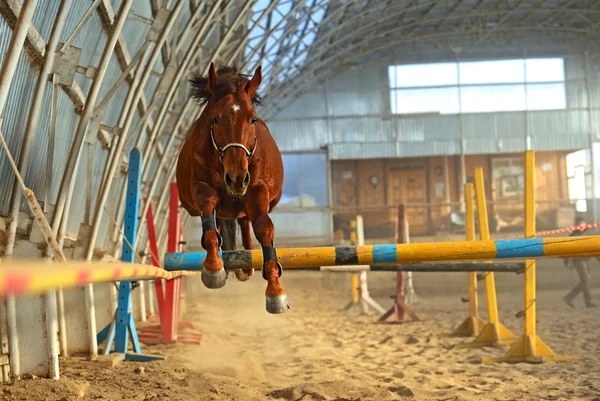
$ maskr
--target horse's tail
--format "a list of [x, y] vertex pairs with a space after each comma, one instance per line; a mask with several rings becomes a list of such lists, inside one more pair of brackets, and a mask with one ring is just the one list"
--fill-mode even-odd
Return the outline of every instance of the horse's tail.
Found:
[[236, 220], [221, 220], [220, 225], [221, 231], [221, 235], [223, 240], [222, 247], [223, 250], [235, 250], [236, 246]]

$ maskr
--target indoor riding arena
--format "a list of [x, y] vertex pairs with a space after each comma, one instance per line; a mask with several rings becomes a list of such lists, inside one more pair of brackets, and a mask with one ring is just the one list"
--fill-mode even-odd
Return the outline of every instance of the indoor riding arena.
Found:
[[600, 401], [600, 20], [600, 2], [591, 0], [0, 0], [0, 401], [130, 400], [135, 401]]

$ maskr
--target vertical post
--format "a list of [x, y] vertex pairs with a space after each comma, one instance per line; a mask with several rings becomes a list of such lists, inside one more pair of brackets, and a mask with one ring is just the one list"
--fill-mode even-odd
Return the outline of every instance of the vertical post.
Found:
[[[37, 0], [25, 0], [11, 37], [10, 43], [0, 70], [0, 124], [1, 126], [3, 111], [4, 107], [17, 65], [35, 9], [37, 5]], [[15, 296], [6, 296], [6, 310], [8, 342], [10, 359], [10, 370], [13, 377], [19, 378], [21, 373], [17, 326], [16, 307]]]
[[[185, 294], [183, 292], [183, 277], [179, 277], [176, 283], [177, 287], [176, 293], [178, 294], [177, 299], [177, 303], [176, 310], [177, 314], [176, 323], [178, 329], [179, 323], [180, 315], [182, 310], [181, 305]], [[183, 241], [183, 221], [182, 217], [178, 214], [179, 228], [177, 246], [177, 252], [184, 252]], [[185, 306], [185, 300], [183, 300], [184, 304]]]
[[[405, 303], [405, 291], [404, 272], [397, 272], [396, 299], [394, 307], [396, 312], [396, 316], [398, 321], [402, 321], [404, 318], [404, 308], [399, 306]], [[398, 210], [398, 219], [397, 228], [398, 234], [397, 243], [401, 244], [407, 243], [407, 239], [406, 236], [407, 232], [406, 227], [406, 220], [405, 205], [399, 205]]]
[[[469, 348], [474, 347], [497, 346], [501, 345], [505, 342], [511, 342], [517, 337], [499, 321], [496, 292], [494, 272], [484, 272], [484, 281], [485, 285], [488, 316], [488, 322], [483, 328], [479, 334], [472, 343], [460, 344], [455, 347], [460, 348]], [[477, 209], [479, 221], [480, 239], [483, 241], [490, 241], [484, 181], [483, 172], [483, 168], [476, 168], [474, 172]]]
[[[473, 183], [465, 183], [465, 198], [466, 206], [465, 221], [466, 241], [475, 241], [475, 225], [474, 218], [473, 195]], [[469, 316], [470, 318], [479, 319], [478, 311], [477, 277], [475, 272], [468, 272], [468, 304]], [[476, 335], [480, 331], [478, 331], [471, 335]]]
[[595, 136], [593, 128], [592, 107], [592, 102], [590, 94], [590, 85], [589, 62], [589, 52], [584, 52], [585, 56], [586, 85], [588, 120], [588, 134], [590, 151], [590, 155], [592, 190], [592, 207], [593, 221], [596, 222], [598, 218], [597, 211], [596, 184], [596, 168], [594, 148]]
[[[351, 284], [352, 282], [352, 301], [355, 305], [359, 300], [359, 273], [352, 273]], [[355, 246], [358, 245], [357, 238], [357, 224], [356, 220], [352, 220], [350, 224], [351, 228], [350, 235], [350, 239], [351, 245]]]
[[[476, 272], [468, 272], [468, 317], [448, 336], [457, 337], [470, 337], [477, 336], [485, 326], [485, 322], [479, 317], [478, 310], [477, 276]], [[473, 200], [473, 183], [467, 183], [464, 185], [465, 201], [465, 232], [467, 241], [475, 241], [475, 226]]]
[[[141, 361], [163, 360], [167, 358], [141, 354], [141, 348], [132, 311], [132, 281], [120, 281], [119, 286], [118, 303], [113, 321], [97, 334], [97, 344], [103, 343], [107, 339], [106, 347], [104, 351], [105, 356], [110, 354], [113, 341], [115, 346], [112, 352], [122, 354], [121, 359]], [[126, 263], [135, 263], [136, 239], [141, 192], [141, 155], [138, 148], [133, 148], [129, 155], [129, 164], [126, 191], [126, 205], [124, 223], [124, 240], [122, 245], [121, 260]], [[130, 339], [133, 346], [134, 354], [128, 352], [128, 348]]]
[[[524, 288], [524, 304], [525, 316], [524, 327], [526, 335], [535, 338], [536, 334], [536, 263], [535, 259], [525, 261]], [[525, 219], [524, 238], [535, 238], [535, 214], [535, 195], [534, 191], [535, 175], [535, 159], [533, 151], [527, 150], [525, 153], [525, 195], [524, 201], [525, 205]], [[532, 354], [536, 355], [535, 341], [531, 341], [531, 350]]]
[[525, 140], [525, 149], [527, 150], [531, 149], [531, 139], [529, 133], [529, 100], [528, 91], [527, 72], [527, 68], [526, 49], [524, 49], [523, 56], [523, 70], [524, 78], [525, 100], [524, 122]]
[[[125, 239], [122, 244], [121, 261], [128, 263], [135, 263], [136, 234], [138, 225], [138, 221], [137, 217], [139, 208], [141, 176], [141, 159], [139, 150], [135, 148], [130, 152], [129, 161], [129, 171], [127, 183], [126, 212], [125, 211], [124, 230]], [[130, 281], [121, 281], [119, 285], [119, 298], [116, 316], [115, 339], [115, 345], [114, 352], [121, 353], [126, 353], [127, 351], [129, 337], [128, 328], [132, 308], [131, 295], [132, 285]]]
[[58, 337], [59, 329], [57, 309], [57, 305], [56, 290], [53, 289], [46, 292], [45, 300], [46, 302], [46, 316], [48, 351], [47, 358], [48, 356], [48, 362], [49, 378], [57, 380], [60, 379], [59, 358], [59, 341]]
[[[477, 208], [479, 222], [480, 240], [485, 241], [489, 241], [490, 239], [487, 208], [484, 180], [482, 168], [476, 168], [474, 173]], [[494, 272], [485, 272], [485, 283], [487, 303], [488, 321], [492, 324], [499, 323]]]
[[[178, 318], [179, 292], [181, 277], [167, 281], [165, 285], [164, 312], [164, 319], [161, 318], [163, 333], [163, 339], [166, 341], [177, 341]], [[169, 225], [167, 245], [167, 252], [177, 252], [180, 235], [179, 234], [180, 229], [178, 208], [179, 206], [179, 198], [177, 184], [171, 182], [170, 187], [169, 212]]]
[[[352, 300], [345, 308], [347, 314], [360, 304], [363, 313], [367, 314], [369, 310], [369, 305], [382, 315], [386, 311], [370, 297], [367, 284], [367, 271], [361, 269], [359, 273], [353, 273], [351, 278], [352, 292]], [[351, 226], [352, 230], [350, 235], [352, 244], [354, 247], [364, 245], [364, 227], [362, 217], [363, 216], [357, 215], [355, 220], [351, 221]]]
[[[524, 329], [525, 333], [514, 342], [504, 356], [499, 358], [483, 358], [481, 362], [542, 362], [546, 360], [565, 360], [578, 358], [571, 356], [557, 356], [536, 334], [536, 260], [526, 260], [524, 278], [524, 310], [516, 316], [524, 316]], [[535, 239], [535, 159], [534, 152], [528, 149], [525, 153], [525, 194], [524, 198], [525, 208], [525, 224], [524, 235], [529, 246], [542, 246], [543, 242], [541, 239]]]
[[[457, 88], [458, 104], [459, 108], [458, 112], [459, 122], [460, 155], [460, 184], [459, 188], [461, 188], [466, 182], [465, 150], [464, 126], [463, 121], [462, 98], [461, 88], [460, 71], [460, 66], [459, 57], [460, 49], [453, 49], [455, 52], [457, 71], [457, 79], [456, 77]], [[464, 198], [464, 192], [463, 194], [462, 198]]]
[[[156, 267], [160, 267], [158, 245], [152, 207], [150, 203], [146, 215], [146, 222], [148, 234], [148, 238], [151, 255], [151, 264]], [[158, 315], [161, 320], [164, 315], [164, 299], [163, 280], [154, 280], [155, 289], [158, 311]]]
[[351, 277], [352, 295], [352, 304], [354, 304], [358, 303], [359, 299], [359, 290], [358, 292], [359, 284], [359, 279], [358, 274], [353, 273]]
[[[367, 277], [367, 270], [361, 270], [359, 274], [360, 286], [360, 302], [362, 303], [363, 313], [367, 314], [369, 311], [369, 306], [370, 306], [382, 315], [386, 312], [375, 300], [373, 300], [370, 296], [368, 288]], [[363, 219], [361, 215], [357, 215], [356, 220], [357, 246], [365, 246], [364, 230], [364, 226]]]
[[447, 215], [447, 219], [449, 220], [452, 210], [450, 192], [449, 166], [448, 160], [449, 158], [448, 156], [444, 156], [444, 180], [445, 198]]
[[[387, 323], [386, 320], [395, 313], [396, 319], [397, 320], [388, 323], [402, 323], [409, 321], [404, 319], [405, 313], [409, 315], [412, 321], [420, 321], [419, 317], [413, 309], [406, 303], [406, 290], [414, 292], [412, 288], [412, 284], [405, 283], [405, 276], [403, 271], [397, 272], [396, 283], [396, 293], [394, 297], [394, 305], [380, 317], [377, 323]], [[409, 227], [406, 215], [406, 209], [405, 205], [401, 204], [398, 207], [398, 214], [396, 230], [397, 237], [396, 242], [399, 244], [409, 243]]]
[[[367, 271], [362, 269], [359, 273], [359, 277], [360, 285], [359, 284], [360, 292], [360, 298], [362, 303], [363, 313], [367, 314], [369, 310], [368, 304], [366, 301], [369, 297], [367, 279]], [[361, 215], [356, 215], [356, 235], [357, 239], [356, 244], [358, 246], [364, 246], [364, 228], [363, 219]]]

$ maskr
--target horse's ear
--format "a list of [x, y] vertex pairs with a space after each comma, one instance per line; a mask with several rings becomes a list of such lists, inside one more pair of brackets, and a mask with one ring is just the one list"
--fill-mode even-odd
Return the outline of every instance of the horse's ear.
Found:
[[207, 88], [213, 95], [215, 92], [217, 83], [218, 75], [215, 70], [213, 62], [212, 61], [209, 68], [208, 77], [208, 81]]
[[262, 81], [262, 66], [259, 66], [255, 71], [255, 72], [253, 76], [246, 86], [246, 92], [251, 99], [255, 94]]

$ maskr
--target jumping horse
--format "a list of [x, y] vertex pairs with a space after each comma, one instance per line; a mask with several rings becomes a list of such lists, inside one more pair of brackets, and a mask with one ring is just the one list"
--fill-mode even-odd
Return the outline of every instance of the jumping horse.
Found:
[[[222, 234], [235, 242], [235, 224], [228, 224], [235, 219], [240, 227], [244, 249], [253, 249], [251, 226], [262, 248], [263, 259], [262, 276], [267, 281], [266, 296], [266, 308], [269, 313], [283, 313], [289, 308], [287, 296], [279, 281], [283, 269], [278, 261], [274, 244], [274, 227], [269, 214], [281, 199], [284, 170], [281, 154], [265, 123], [257, 115], [255, 106], [263, 103], [257, 91], [262, 79], [262, 70], [259, 65], [252, 77], [239, 73], [235, 67], [221, 66], [217, 72], [211, 62], [207, 78], [194, 74], [190, 80], [192, 87], [192, 94], [205, 108], [188, 135], [180, 152], [176, 168], [176, 177], [181, 204], [191, 216], [201, 216], [203, 232], [201, 243], [207, 252], [201, 275], [202, 281], [207, 288], [215, 289], [225, 286], [227, 273], [219, 253], [223, 240]], [[235, 270], [236, 279], [246, 282], [253, 274], [253, 269]]]

